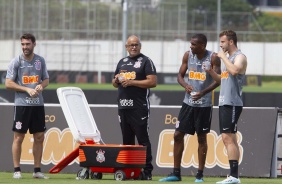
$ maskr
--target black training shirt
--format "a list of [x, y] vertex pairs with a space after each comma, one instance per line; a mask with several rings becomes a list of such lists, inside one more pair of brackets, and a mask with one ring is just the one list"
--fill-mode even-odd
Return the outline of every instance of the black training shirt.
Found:
[[[142, 54], [136, 55], [138, 56], [132, 57], [132, 58], [128, 56], [120, 60], [118, 64], [114, 75], [119, 74], [123, 75], [126, 79], [131, 80], [145, 80], [147, 75], [156, 75], [156, 69], [151, 59], [146, 56]], [[149, 101], [150, 89], [133, 86], [123, 87], [120, 83], [118, 86], [118, 97], [117, 101], [119, 110], [120, 109], [146, 108], [149, 109]]]

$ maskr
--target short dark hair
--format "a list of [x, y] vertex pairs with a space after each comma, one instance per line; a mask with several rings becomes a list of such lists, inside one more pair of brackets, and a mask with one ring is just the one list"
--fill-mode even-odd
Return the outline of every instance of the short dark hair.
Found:
[[207, 37], [203, 34], [196, 34], [192, 36], [192, 39], [197, 39], [199, 43], [204, 44], [206, 45], [207, 43]]
[[228, 37], [226, 38], [230, 41], [231, 40], [233, 40], [235, 46], [237, 47], [237, 36], [235, 31], [231, 30], [226, 30], [222, 31], [219, 35], [219, 37], [226, 36]]
[[30, 33], [25, 33], [21, 36], [21, 40], [24, 39], [28, 39], [31, 40], [34, 44], [36, 40], [34, 35]]

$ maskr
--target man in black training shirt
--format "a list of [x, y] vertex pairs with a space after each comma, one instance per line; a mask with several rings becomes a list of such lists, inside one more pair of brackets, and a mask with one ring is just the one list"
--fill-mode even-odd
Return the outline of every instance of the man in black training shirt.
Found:
[[152, 180], [152, 173], [153, 167], [151, 163], [152, 161], [152, 156], [151, 145], [148, 132], [149, 128], [148, 122], [150, 107], [149, 98], [150, 92], [150, 88], [156, 87], [157, 83], [156, 69], [151, 59], [141, 53], [140, 52], [141, 48], [141, 44], [140, 40], [137, 36], [133, 35], [128, 38], [125, 46], [129, 55], [126, 57], [121, 59], [118, 63], [115, 71], [115, 75], [112, 81], [113, 86], [118, 89], [118, 113], [122, 134], [123, 144], [128, 145], [135, 145], [135, 135], [139, 145], [147, 146], [146, 159], [146, 165], [142, 173], [143, 177], [140, 177], [145, 180]]

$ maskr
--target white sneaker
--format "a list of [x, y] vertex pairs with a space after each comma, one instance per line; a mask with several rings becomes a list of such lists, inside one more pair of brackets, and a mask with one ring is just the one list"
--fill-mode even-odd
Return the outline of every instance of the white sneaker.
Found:
[[21, 173], [20, 171], [16, 171], [18, 172], [14, 172], [13, 177], [15, 179], [21, 179], [22, 178]]
[[50, 178], [46, 176], [41, 172], [35, 172], [37, 173], [33, 173], [33, 178], [42, 179], [48, 179]]
[[238, 178], [236, 178], [232, 176], [227, 176], [227, 178], [222, 181], [216, 182], [216, 184], [240, 184], [240, 179]]

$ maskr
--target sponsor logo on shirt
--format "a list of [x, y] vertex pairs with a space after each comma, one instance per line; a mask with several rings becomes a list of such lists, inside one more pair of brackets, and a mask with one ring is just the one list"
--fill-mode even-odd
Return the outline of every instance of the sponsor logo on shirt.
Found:
[[193, 102], [192, 98], [189, 98], [189, 103], [192, 104], [203, 104], [202, 99], [202, 98], [198, 100], [194, 101]]
[[32, 105], [36, 104], [40, 104], [40, 101], [38, 97], [36, 98], [25, 97], [27, 98], [25, 100], [27, 104], [31, 104]]
[[229, 73], [226, 71], [225, 71], [221, 73], [221, 78], [223, 79], [227, 79], [229, 77]]
[[189, 77], [188, 75], [189, 79], [204, 81], [206, 80], [206, 73], [204, 72], [199, 72], [189, 71]]
[[126, 107], [127, 106], [133, 106], [133, 100], [131, 99], [120, 99], [120, 106]]
[[132, 80], [136, 78], [136, 72], [134, 71], [130, 72], [121, 72], [120, 75], [121, 75], [125, 78], [129, 80], [131, 79]]
[[23, 84], [27, 84], [38, 83], [39, 79], [39, 76], [37, 75], [35, 76], [23, 76], [22, 78], [22, 82]]

